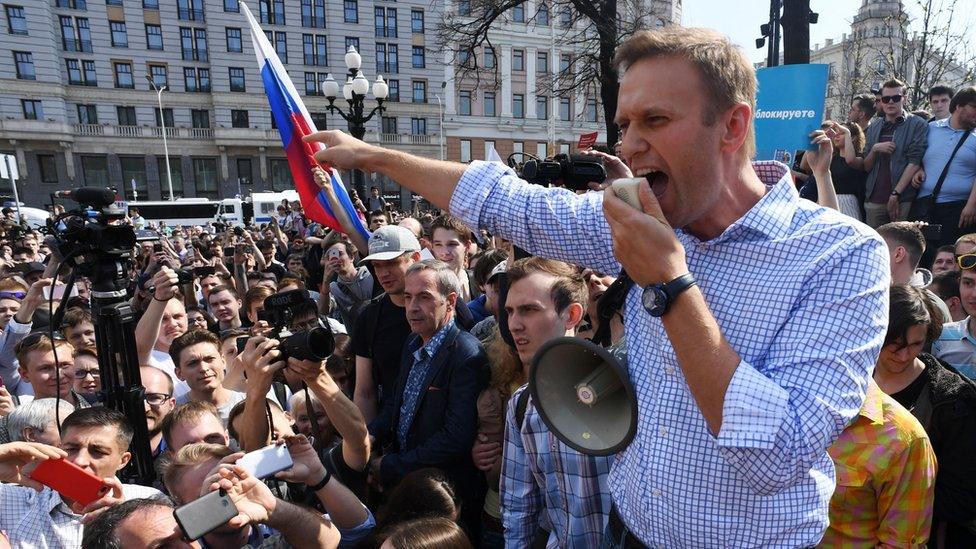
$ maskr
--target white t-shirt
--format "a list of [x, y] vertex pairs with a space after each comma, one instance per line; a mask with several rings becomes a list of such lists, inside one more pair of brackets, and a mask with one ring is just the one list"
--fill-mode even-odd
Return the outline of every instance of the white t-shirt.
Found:
[[[230, 411], [236, 404], [246, 399], [245, 393], [236, 391], [230, 391], [231, 395], [228, 401], [225, 405], [217, 407], [219, 414], [226, 428], [227, 425]], [[190, 401], [190, 397], [189, 392], [176, 398], [177, 405], [183, 405]]]
[[168, 353], [154, 349], [152, 349], [148, 363], [151, 366], [157, 368], [165, 372], [172, 379], [174, 388], [174, 398], [178, 399], [189, 392], [190, 389], [186, 382], [179, 379], [175, 373], [175, 365]]

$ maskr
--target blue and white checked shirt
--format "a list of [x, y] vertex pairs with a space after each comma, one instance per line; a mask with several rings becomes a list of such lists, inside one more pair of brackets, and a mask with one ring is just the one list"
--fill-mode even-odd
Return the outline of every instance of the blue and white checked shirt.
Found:
[[[427, 376], [431, 359], [436, 353], [446, 337], [447, 333], [454, 324], [453, 318], [434, 334], [428, 342], [413, 351], [414, 362], [408, 374], [404, 389], [404, 394], [397, 429], [398, 444], [401, 449], [406, 448], [406, 441], [410, 426], [415, 415], [420, 394], [423, 389], [422, 385]], [[423, 341], [417, 338], [418, 342]]]
[[961, 374], [971, 379], [976, 379], [976, 339], [970, 334], [968, 326], [971, 317], [967, 317], [959, 321], [944, 324], [940, 337], [932, 344], [932, 354], [938, 358], [948, 363], [958, 370]]
[[611, 506], [611, 497], [607, 482], [614, 456], [587, 456], [563, 444], [549, 431], [529, 397], [521, 431], [515, 416], [516, 400], [528, 387], [524, 385], [512, 395], [507, 410], [500, 495], [506, 547], [530, 547], [544, 512], [550, 532], [547, 548], [564, 547], [600, 547]]
[[[687, 263], [727, 340], [742, 358], [725, 395], [722, 425], [717, 437], [711, 434], [689, 390], [661, 322], [647, 314], [640, 301], [641, 289], [635, 287], [628, 297], [625, 316], [630, 375], [638, 397], [638, 431], [632, 444], [617, 456], [609, 481], [612, 498], [626, 524], [645, 545], [674, 547], [792, 547], [816, 545], [827, 526], [828, 502], [834, 487], [834, 470], [826, 449], [858, 413], [887, 328], [889, 273], [888, 253], [881, 238], [865, 226], [798, 197], [784, 164], [766, 162], [753, 165], [770, 190], [753, 208], [716, 238], [705, 242], [679, 229], [675, 233], [685, 249]], [[512, 171], [496, 163], [474, 162], [466, 171], [452, 197], [450, 210], [471, 227], [482, 227], [538, 255], [564, 260], [605, 272], [619, 271], [599, 192], [578, 196], [565, 189], [548, 189], [520, 182]]]

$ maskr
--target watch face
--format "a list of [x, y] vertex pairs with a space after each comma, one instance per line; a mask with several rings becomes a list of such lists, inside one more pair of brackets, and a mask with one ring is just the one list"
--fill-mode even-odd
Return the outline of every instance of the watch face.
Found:
[[653, 316], [661, 316], [667, 308], [668, 302], [668, 297], [663, 288], [657, 285], [645, 287], [643, 294], [643, 304], [646, 310]]

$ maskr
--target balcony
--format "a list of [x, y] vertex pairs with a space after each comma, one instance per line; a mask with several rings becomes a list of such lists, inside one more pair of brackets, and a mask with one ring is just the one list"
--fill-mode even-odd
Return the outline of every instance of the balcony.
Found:
[[386, 145], [390, 144], [399, 145], [434, 145], [438, 144], [437, 135], [421, 134], [380, 133], [375, 133], [374, 135], [377, 142]]

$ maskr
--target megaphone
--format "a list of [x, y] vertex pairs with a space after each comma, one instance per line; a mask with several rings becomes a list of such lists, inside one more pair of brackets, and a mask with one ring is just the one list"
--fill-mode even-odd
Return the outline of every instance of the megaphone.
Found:
[[547, 342], [536, 353], [529, 376], [529, 390], [536, 408], [547, 427], [559, 440], [583, 454], [603, 456], [613, 454], [626, 448], [635, 436], [637, 424], [637, 400], [626, 369], [625, 348], [619, 348], [613, 353], [587, 340], [573, 337], [562, 337]]

